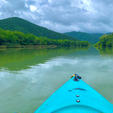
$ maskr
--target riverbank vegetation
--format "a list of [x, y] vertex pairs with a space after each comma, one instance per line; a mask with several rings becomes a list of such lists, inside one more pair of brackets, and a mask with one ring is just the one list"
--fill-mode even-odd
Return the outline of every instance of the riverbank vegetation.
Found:
[[71, 40], [65, 39], [50, 39], [46, 37], [39, 37], [29, 33], [26, 34], [18, 31], [13, 31], [0, 29], [0, 46], [3, 47], [3, 46], [10, 47], [24, 47], [29, 45], [34, 46], [49, 46], [51, 45], [53, 47], [88, 47], [89, 45], [90, 44], [86, 41]]
[[101, 37], [100, 36], [100, 41], [96, 43], [96, 45], [95, 46], [100, 49], [105, 48], [113, 48], [113, 33], [109, 34], [106, 34]]

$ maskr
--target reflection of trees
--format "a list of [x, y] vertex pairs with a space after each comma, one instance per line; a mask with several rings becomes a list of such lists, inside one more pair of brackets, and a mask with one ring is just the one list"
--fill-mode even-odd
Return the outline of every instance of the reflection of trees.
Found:
[[99, 49], [100, 54], [105, 55], [113, 55], [113, 48], [109, 48], [107, 47], [105, 48]]
[[[80, 50], [82, 49], [73, 48], [69, 49], [70, 48], [60, 48], [58, 49], [44, 49], [40, 50], [34, 49], [12, 49], [0, 50], [0, 68], [5, 68], [9, 70], [20, 70], [28, 68], [31, 66], [46, 62], [48, 60], [55, 57], [60, 56], [66, 55], [72, 53], [73, 53]], [[81, 50], [87, 50], [85, 49], [87, 48], [83, 49]]]

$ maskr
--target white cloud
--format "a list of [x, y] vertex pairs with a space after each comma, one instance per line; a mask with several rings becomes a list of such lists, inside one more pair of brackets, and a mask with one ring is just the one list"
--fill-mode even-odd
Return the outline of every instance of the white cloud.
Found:
[[0, 17], [2, 14], [2, 12], [0, 12]]
[[35, 12], [37, 9], [37, 7], [33, 5], [30, 5], [30, 8], [31, 12]]
[[49, 3], [52, 3], [52, 0], [48, 0]]
[[112, 17], [113, 11], [113, 7], [112, 0], [17, 0], [19, 1], [11, 0], [0, 0], [0, 11], [1, 13], [0, 18], [4, 18], [8, 17], [15, 16], [21, 17], [29, 20], [39, 25], [41, 25], [53, 30], [60, 32], [72, 31], [74, 30], [88, 32], [113, 32], [113, 15]]
[[5, 0], [1, 0], [2, 3], [7, 3], [9, 1]]

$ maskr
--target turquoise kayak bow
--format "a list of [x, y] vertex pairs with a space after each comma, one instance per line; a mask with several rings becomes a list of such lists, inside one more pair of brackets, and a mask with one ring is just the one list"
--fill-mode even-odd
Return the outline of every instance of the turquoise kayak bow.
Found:
[[113, 113], [113, 105], [109, 103], [106, 99], [97, 92], [83, 81], [81, 80], [78, 81], [74, 78], [76, 77], [73, 77], [68, 81], [61, 87], [48, 98], [34, 113]]

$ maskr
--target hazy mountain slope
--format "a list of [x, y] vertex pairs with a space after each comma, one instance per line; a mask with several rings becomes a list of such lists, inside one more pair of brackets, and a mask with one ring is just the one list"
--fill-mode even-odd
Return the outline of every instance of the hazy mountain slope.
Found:
[[88, 41], [92, 43], [96, 43], [100, 40], [98, 39], [104, 34], [100, 33], [92, 33], [78, 32], [75, 31], [71, 32], [63, 33], [65, 34], [72, 37], [76, 37], [76, 39], [83, 41]]

